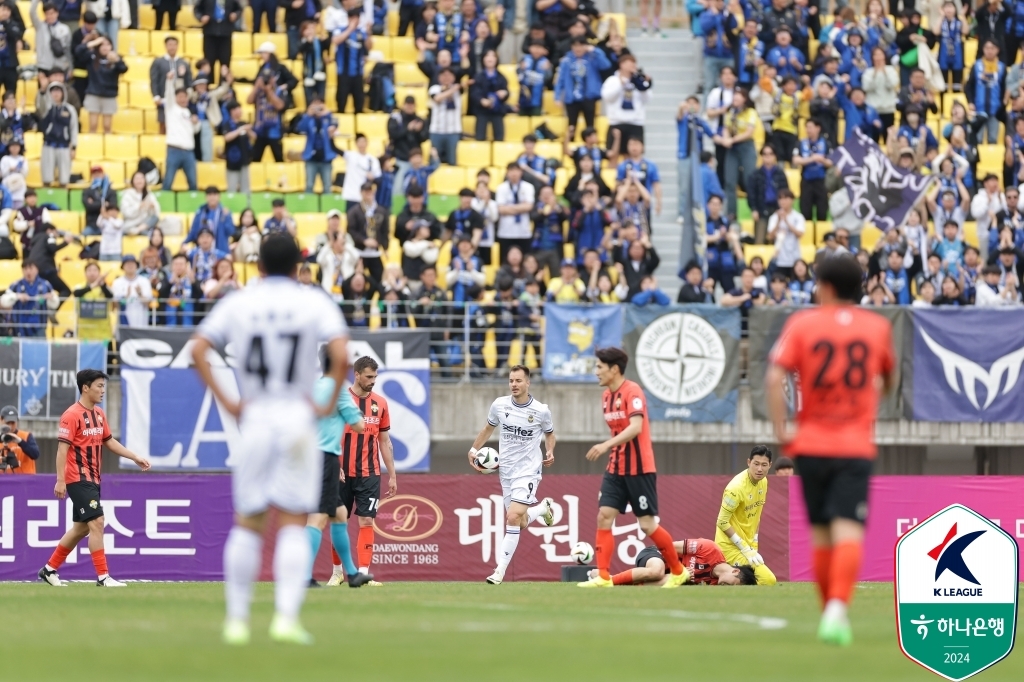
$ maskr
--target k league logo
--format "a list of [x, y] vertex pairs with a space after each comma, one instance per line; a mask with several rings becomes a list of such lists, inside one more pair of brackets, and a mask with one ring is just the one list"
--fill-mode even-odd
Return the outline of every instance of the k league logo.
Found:
[[896, 548], [896, 602], [899, 645], [909, 659], [947, 679], [957, 681], [965, 679], [999, 662], [1012, 651], [1017, 617], [1018, 549], [1015, 539], [993, 521], [962, 505], [954, 504], [936, 513], [907, 532], [898, 542]]

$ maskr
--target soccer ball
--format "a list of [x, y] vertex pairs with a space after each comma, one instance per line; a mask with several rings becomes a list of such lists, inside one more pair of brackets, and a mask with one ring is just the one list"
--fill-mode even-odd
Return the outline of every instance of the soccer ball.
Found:
[[594, 549], [589, 543], [581, 541], [575, 544], [571, 550], [570, 555], [577, 564], [583, 565], [588, 564], [593, 560], [594, 554]]
[[497, 469], [499, 465], [498, 460], [498, 453], [492, 448], [488, 447], [484, 447], [478, 450], [476, 457], [476, 464], [487, 473], [494, 473]]

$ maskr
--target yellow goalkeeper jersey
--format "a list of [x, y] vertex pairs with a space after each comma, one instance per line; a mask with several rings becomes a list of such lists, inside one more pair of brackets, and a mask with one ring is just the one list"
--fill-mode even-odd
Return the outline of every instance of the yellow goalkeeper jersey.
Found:
[[732, 542], [723, 529], [731, 525], [738, 535], [752, 547], [756, 548], [758, 543], [753, 539], [758, 531], [763, 507], [766, 501], [768, 485], [767, 476], [756, 483], [751, 481], [748, 472], [745, 470], [735, 476], [725, 488], [719, 513], [716, 534], [716, 543], [723, 547], [733, 548]]

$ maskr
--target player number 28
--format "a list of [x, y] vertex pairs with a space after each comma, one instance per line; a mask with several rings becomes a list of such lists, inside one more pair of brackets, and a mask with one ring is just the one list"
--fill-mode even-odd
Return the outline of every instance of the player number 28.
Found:
[[[260, 377], [262, 385], [266, 386], [267, 378], [270, 373], [265, 361], [264, 346], [264, 336], [257, 335], [252, 338], [249, 350], [246, 356], [245, 367], [246, 372]], [[296, 363], [297, 348], [300, 338], [299, 334], [280, 334], [279, 338], [291, 343], [286, 380], [287, 384], [293, 381]]]
[[[842, 380], [846, 387], [853, 389], [862, 389], [866, 383], [868, 375], [866, 365], [869, 353], [867, 345], [861, 341], [854, 341], [841, 348], [841, 363], [845, 358], [846, 368], [842, 376]], [[828, 341], [820, 341], [812, 347], [813, 354], [823, 356], [823, 361], [814, 381], [815, 388], [829, 389], [834, 387], [835, 383], [826, 377], [836, 357], [836, 346]]]

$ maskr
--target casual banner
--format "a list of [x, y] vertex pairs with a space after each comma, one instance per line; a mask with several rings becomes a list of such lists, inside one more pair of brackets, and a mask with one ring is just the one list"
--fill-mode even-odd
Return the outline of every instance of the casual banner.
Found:
[[924, 176], [895, 167], [883, 149], [857, 128], [852, 128], [854, 134], [848, 134], [843, 146], [836, 148], [830, 156], [836, 170], [842, 177], [850, 198], [853, 211], [857, 217], [874, 225], [884, 232], [903, 225], [911, 208], [922, 199], [935, 176]]
[[[191, 368], [190, 330], [169, 328], [121, 328], [122, 429], [126, 446], [151, 461], [156, 469], [225, 470], [240, 453], [239, 433], [233, 417], [219, 406]], [[372, 357], [381, 365], [375, 390], [387, 399], [392, 417], [392, 439], [397, 471], [428, 471], [430, 462], [430, 410], [429, 331], [373, 331], [352, 331], [349, 346], [352, 360], [365, 355]], [[213, 372], [229, 394], [237, 394], [237, 383], [231, 366], [234, 361], [230, 356], [223, 358]], [[135, 467], [122, 459], [122, 467]]]
[[8, 338], [0, 340], [0, 406], [15, 405], [22, 416], [34, 419], [59, 419], [64, 411], [78, 399], [76, 375], [80, 369], [98, 369], [106, 372], [106, 344], [93, 342], [55, 342], [24, 340]]
[[[232, 522], [229, 475], [108, 475], [102, 484], [106, 525], [106, 550], [112, 574], [119, 579], [186, 580], [218, 580], [222, 578], [222, 549]], [[492, 572], [505, 527], [501, 488], [496, 476], [473, 475], [399, 476], [399, 495], [381, 500], [375, 524], [375, 551], [372, 571], [381, 581], [412, 580], [481, 581]], [[53, 476], [0, 476], [0, 580], [32, 580], [71, 521], [70, 502], [52, 499]], [[571, 563], [570, 550], [578, 540], [594, 543], [600, 476], [545, 476], [539, 492], [554, 499], [554, 523], [550, 528], [537, 521], [525, 530], [506, 578], [510, 580], [559, 580], [561, 567]], [[677, 539], [704, 537], [713, 539], [722, 491], [731, 478], [727, 476], [659, 476], [660, 523]], [[789, 579], [788, 533], [789, 489], [783, 479], [772, 478], [760, 527], [760, 552], [780, 580]], [[648, 543], [631, 512], [619, 517], [612, 528], [617, 543], [613, 571], [630, 568], [637, 553]], [[64, 579], [92, 579], [95, 574], [82, 543], [60, 572]], [[315, 576], [325, 580], [331, 573], [329, 533], [315, 562]], [[269, 532], [265, 544], [262, 579], [269, 579], [274, 534]], [[357, 524], [349, 524], [355, 548]]]
[[[879, 476], [872, 478], [869, 496], [869, 511], [860, 580], [893, 582], [895, 546], [898, 539], [910, 529], [936, 512], [954, 503], [965, 505], [991, 520], [1015, 538], [1019, 547], [1024, 541], [1024, 505], [1021, 501], [1020, 492], [1024, 478], [992, 476]], [[790, 581], [813, 581], [810, 532], [802, 499], [801, 478], [791, 476], [789, 495], [791, 506], [789, 519], [790, 531]], [[1021, 563], [1019, 578], [1024, 581], [1024, 563]]]
[[545, 309], [544, 359], [543, 378], [550, 381], [581, 382], [597, 383], [594, 371], [596, 360], [594, 353], [598, 348], [620, 345], [622, 340], [622, 306], [613, 305], [593, 306], [548, 304]]
[[625, 375], [644, 387], [648, 400], [648, 412], [651, 420], [678, 420], [694, 422], [735, 422], [740, 365], [739, 346], [741, 317], [739, 309], [705, 305], [626, 307], [623, 346], [631, 358]]
[[[108, 475], [102, 482], [102, 499], [106, 528], [104, 548], [114, 577], [134, 579], [196, 581], [222, 579], [223, 546], [232, 523], [232, 508], [229, 476], [163, 475]], [[53, 494], [54, 476], [0, 476], [0, 580], [34, 580], [36, 572], [46, 563], [62, 535], [72, 524], [71, 499], [55, 500]], [[88, 543], [83, 541], [68, 557], [60, 571], [61, 579], [96, 579], [88, 551]]]
[[[749, 339], [749, 353], [748, 360], [752, 410], [754, 419], [769, 420], [764, 382], [767, 370], [769, 354], [778, 338], [787, 319], [800, 309], [791, 307], [756, 307], [750, 310], [748, 321]], [[901, 359], [913, 355], [909, 347], [911, 318], [909, 310], [898, 307], [871, 308], [875, 312], [889, 319], [893, 329], [893, 342], [899, 368]], [[879, 408], [879, 419], [896, 420], [909, 416], [909, 403], [905, 398], [902, 404], [900, 391], [894, 391], [883, 399]], [[799, 398], [799, 384], [790, 376], [787, 385], [787, 401], [790, 412], [795, 413], [794, 407]]]
[[903, 397], [912, 408], [912, 419], [924, 421], [955, 422], [1024, 422], [1024, 382], [1020, 381], [1021, 367], [1024, 362], [1024, 309], [964, 309], [953, 310], [914, 310], [913, 363], [904, 362]]

